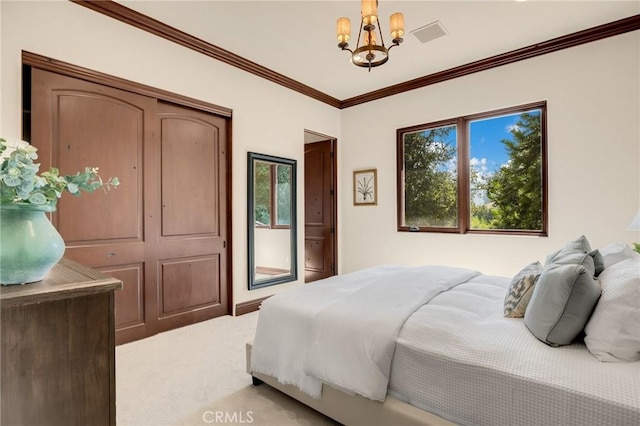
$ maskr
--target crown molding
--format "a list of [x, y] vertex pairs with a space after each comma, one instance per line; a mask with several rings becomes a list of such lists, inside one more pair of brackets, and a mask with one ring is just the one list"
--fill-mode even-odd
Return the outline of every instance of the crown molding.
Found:
[[340, 100], [320, 91], [235, 54], [147, 16], [111, 0], [69, 0], [72, 2], [85, 7], [163, 38], [242, 70], [300, 93], [334, 107], [340, 108]]
[[475, 73], [573, 47], [640, 29], [640, 14], [566, 35], [463, 65], [342, 100], [336, 98], [207, 42], [126, 7], [112, 0], [69, 0], [75, 3], [173, 42], [240, 69], [290, 89], [339, 109], [347, 108]]
[[546, 41], [456, 67], [394, 85], [347, 99], [341, 101], [340, 108], [346, 108], [438, 83], [509, 64], [595, 41], [640, 29], [640, 15], [635, 15], [630, 17], [559, 37]]

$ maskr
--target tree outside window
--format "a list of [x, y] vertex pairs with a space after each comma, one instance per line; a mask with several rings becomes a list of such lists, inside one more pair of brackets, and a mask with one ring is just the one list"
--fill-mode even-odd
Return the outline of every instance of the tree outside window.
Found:
[[277, 179], [276, 180], [276, 199], [273, 204], [276, 206], [276, 225], [285, 226], [290, 226], [291, 206], [291, 184], [292, 180], [291, 171], [292, 170], [290, 166], [275, 165]]
[[445, 125], [407, 133], [404, 137], [404, 158], [405, 220], [407, 224], [415, 226], [442, 227], [458, 227], [458, 207], [457, 192], [458, 176], [456, 164], [457, 149], [456, 138], [457, 132], [456, 125]]
[[398, 130], [398, 229], [404, 231], [512, 233], [546, 235], [546, 133], [545, 128], [546, 102], [467, 116]]

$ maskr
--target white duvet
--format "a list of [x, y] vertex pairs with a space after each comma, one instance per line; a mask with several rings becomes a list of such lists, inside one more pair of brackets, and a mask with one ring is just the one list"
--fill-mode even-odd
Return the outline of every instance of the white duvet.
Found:
[[294, 385], [312, 397], [319, 399], [323, 382], [342, 390], [380, 401], [385, 399], [396, 339], [405, 320], [418, 308], [440, 293], [478, 276], [479, 272], [467, 269], [442, 266], [409, 267], [405, 266], [380, 266], [323, 280], [281, 293], [266, 300], [262, 305], [252, 352], [252, 371], [276, 377], [281, 383]]

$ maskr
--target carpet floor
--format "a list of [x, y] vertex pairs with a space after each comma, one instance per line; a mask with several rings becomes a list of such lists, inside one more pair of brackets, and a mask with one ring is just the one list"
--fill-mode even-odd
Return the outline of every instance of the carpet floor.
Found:
[[251, 378], [245, 371], [245, 343], [253, 341], [259, 312], [255, 312], [237, 317], [225, 316], [163, 333], [144, 339], [116, 347], [116, 417], [118, 426], [155, 426], [174, 425], [191, 426], [212, 424], [269, 426], [302, 425], [337, 425], [333, 421], [285, 395], [265, 385], [255, 387], [251, 385]]

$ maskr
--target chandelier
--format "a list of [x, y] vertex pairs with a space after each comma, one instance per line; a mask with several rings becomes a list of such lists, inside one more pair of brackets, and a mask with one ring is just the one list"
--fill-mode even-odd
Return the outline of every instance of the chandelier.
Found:
[[[389, 48], [385, 47], [377, 11], [378, 0], [361, 0], [361, 21], [355, 50], [350, 50], [348, 42], [351, 37], [351, 26], [349, 18], [345, 17], [340, 17], [337, 21], [337, 25], [336, 30], [339, 43], [338, 46], [341, 50], [348, 50], [351, 54], [351, 62], [356, 66], [368, 68], [370, 73], [371, 68], [379, 66], [387, 62], [389, 58], [388, 52], [392, 47], [397, 46], [403, 41], [404, 29], [404, 17], [402, 13], [395, 13], [390, 16], [390, 33], [392, 40], [392, 44]], [[377, 34], [376, 33], [376, 22], [378, 23]], [[379, 36], [380, 43], [376, 42]]]

